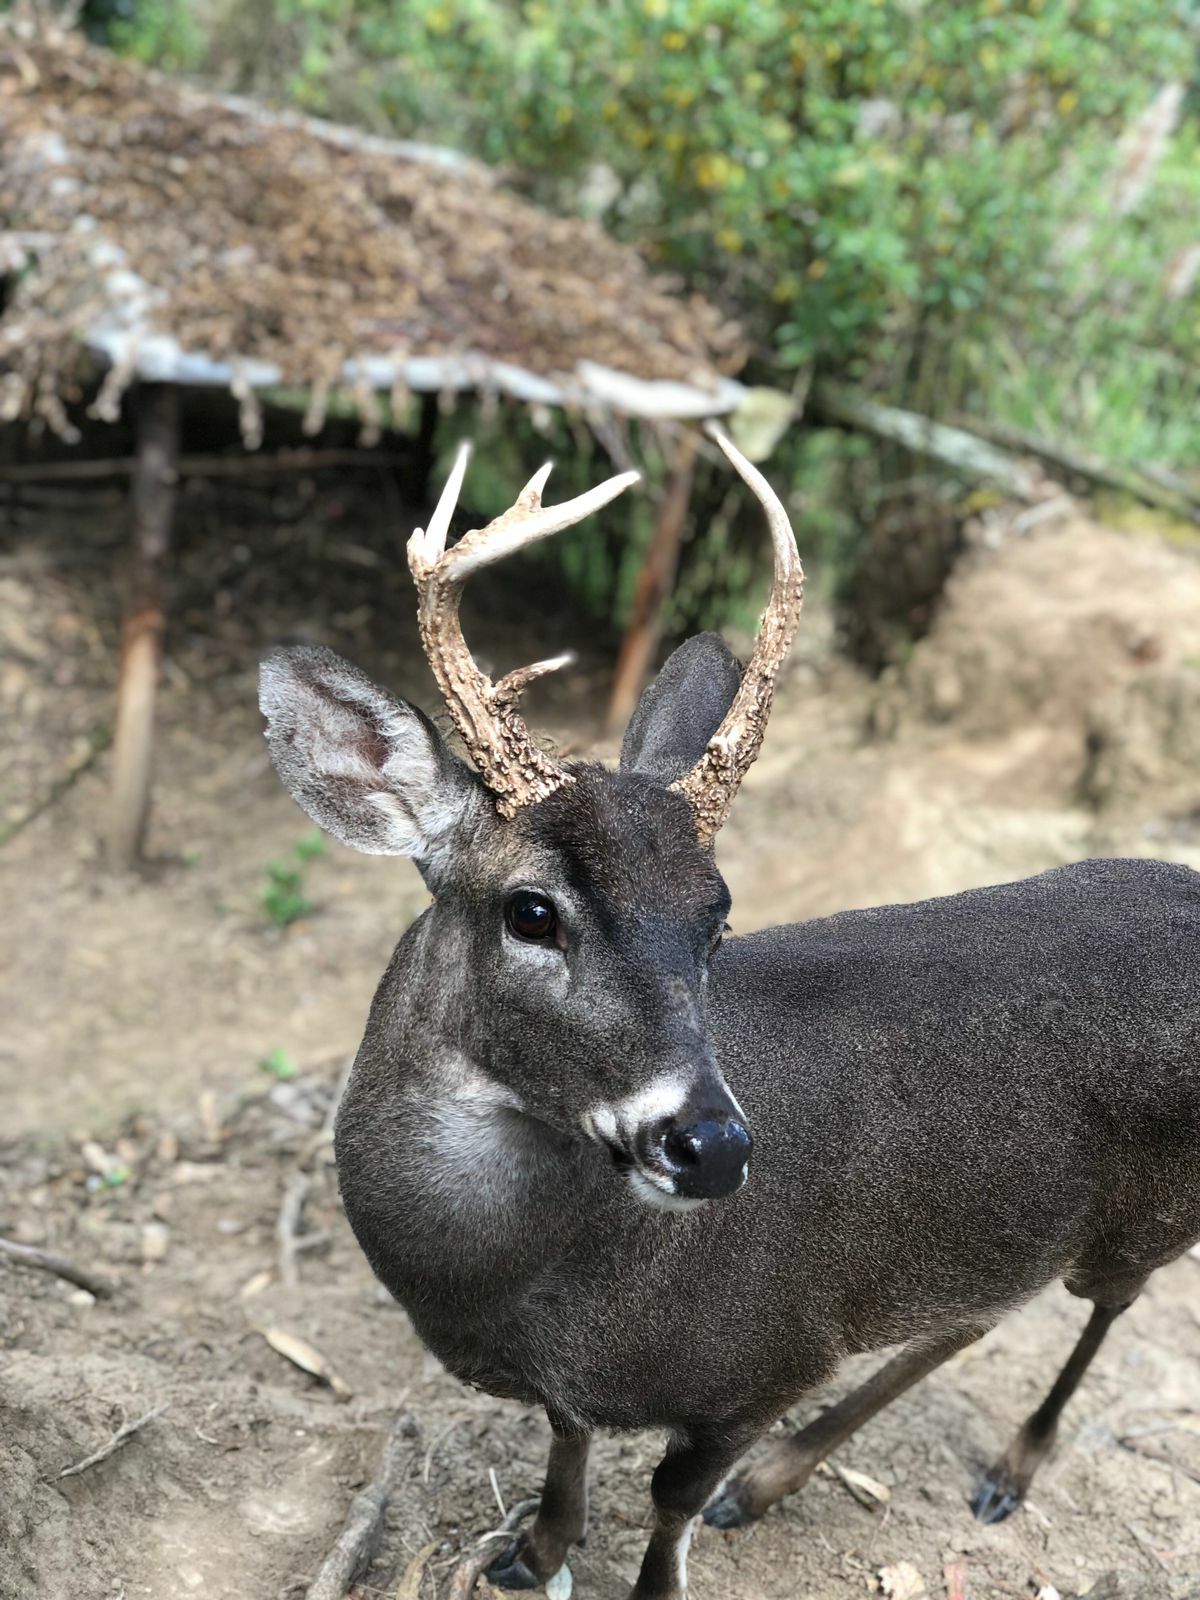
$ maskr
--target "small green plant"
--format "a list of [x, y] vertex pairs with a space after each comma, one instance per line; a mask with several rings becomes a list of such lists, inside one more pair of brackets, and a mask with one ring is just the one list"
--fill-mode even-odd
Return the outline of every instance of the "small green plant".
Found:
[[297, 1065], [282, 1046], [275, 1046], [259, 1063], [259, 1069], [279, 1081], [287, 1081], [296, 1077], [298, 1070]]
[[268, 862], [261, 898], [262, 909], [271, 923], [281, 929], [313, 912], [315, 907], [304, 891], [304, 868], [327, 853], [326, 843], [322, 835], [314, 832], [300, 840], [287, 858]]

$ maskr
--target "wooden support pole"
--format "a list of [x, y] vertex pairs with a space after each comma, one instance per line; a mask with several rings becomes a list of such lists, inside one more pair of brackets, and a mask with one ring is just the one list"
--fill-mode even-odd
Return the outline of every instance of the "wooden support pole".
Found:
[[132, 539], [124, 578], [124, 611], [114, 739], [113, 773], [108, 834], [109, 863], [118, 870], [131, 868], [141, 855], [149, 804], [156, 695], [165, 628], [163, 565], [170, 541], [177, 489], [180, 448], [179, 392], [173, 385], [143, 384], [135, 392], [137, 456], [132, 485]]
[[674, 581], [692, 489], [699, 444], [697, 435], [689, 429], [679, 440], [671, 473], [637, 583], [629, 623], [620, 649], [606, 721], [606, 732], [614, 735], [626, 725], [635, 707], [661, 635], [663, 606]]

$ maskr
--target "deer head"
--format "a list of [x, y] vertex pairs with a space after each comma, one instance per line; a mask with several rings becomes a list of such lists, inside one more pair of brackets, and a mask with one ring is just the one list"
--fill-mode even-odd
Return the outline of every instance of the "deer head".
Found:
[[451, 752], [427, 717], [324, 648], [281, 649], [263, 663], [260, 694], [271, 754], [287, 789], [315, 821], [354, 849], [414, 857], [435, 899], [403, 944], [411, 1003], [405, 1015], [386, 1018], [396, 1059], [427, 1066], [453, 1053], [483, 1101], [525, 1113], [571, 1139], [582, 1136], [606, 1148], [644, 1201], [680, 1207], [731, 1193], [744, 1181], [751, 1144], [745, 1117], [725, 1082], [706, 1033], [705, 998], [708, 968], [725, 926], [730, 896], [713, 860], [713, 840], [764, 737], [776, 673], [797, 627], [804, 582], [788, 518], [768, 483], [719, 433], [718, 444], [765, 508], [774, 544], [775, 584], [752, 659], [744, 674], [719, 636], [703, 634], [680, 646], [643, 697], [625, 735], [619, 770], [554, 760], [533, 741], [518, 711], [519, 694], [533, 678], [564, 664], [561, 657], [517, 670], [495, 684], [475, 665], [458, 622], [462, 585], [473, 572], [598, 510], [638, 478], [628, 472], [561, 506], [543, 507], [544, 467], [504, 514], [447, 549], [447, 534], [468, 458], [462, 450], [428, 528], [414, 532], [408, 546], [424, 649], [474, 768]]

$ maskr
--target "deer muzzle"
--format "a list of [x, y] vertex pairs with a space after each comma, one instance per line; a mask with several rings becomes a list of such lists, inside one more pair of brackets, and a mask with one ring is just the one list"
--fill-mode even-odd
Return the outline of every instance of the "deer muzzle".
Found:
[[676, 1197], [684, 1200], [703, 1201], [724, 1198], [736, 1192], [747, 1180], [753, 1138], [739, 1115], [714, 1110], [682, 1121], [671, 1120], [651, 1135], [646, 1166], [668, 1178]]
[[748, 1176], [753, 1141], [743, 1113], [716, 1071], [687, 1086], [677, 1078], [666, 1078], [622, 1104], [595, 1106], [582, 1120], [587, 1135], [607, 1148], [617, 1169], [625, 1174], [641, 1201], [665, 1209], [685, 1209], [730, 1196], [743, 1186]]

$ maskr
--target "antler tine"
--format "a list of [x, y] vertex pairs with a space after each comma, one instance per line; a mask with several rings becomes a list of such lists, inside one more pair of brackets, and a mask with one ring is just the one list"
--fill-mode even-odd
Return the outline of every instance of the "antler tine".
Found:
[[554, 535], [583, 520], [640, 480], [640, 474], [636, 470], [620, 474], [568, 501], [552, 507], [541, 506], [541, 491], [551, 468], [548, 464], [532, 479], [513, 506], [482, 529], [467, 534], [451, 551], [456, 578], [463, 579], [483, 567], [503, 559], [520, 548]]
[[761, 747], [773, 698], [775, 677], [796, 633], [803, 601], [804, 577], [788, 514], [766, 479], [714, 424], [706, 429], [759, 501], [766, 513], [774, 550], [774, 583], [752, 656], [730, 708], [697, 764], [671, 787], [686, 796], [694, 815], [698, 838], [703, 845], [710, 847], [725, 820], [740, 784]]
[[463, 442], [458, 449], [452, 469], [427, 528], [414, 530], [409, 542], [410, 555], [414, 548], [425, 562], [435, 563], [443, 554], [453, 514], [456, 508], [472, 450], [470, 442]]
[[637, 473], [625, 473], [559, 506], [543, 507], [540, 498], [551, 468], [547, 463], [527, 484], [512, 507], [483, 528], [470, 531], [451, 549], [444, 545], [463, 479], [469, 451], [462, 446], [427, 530], [416, 530], [408, 542], [409, 565], [418, 589], [418, 618], [424, 649], [437, 682], [469, 754], [496, 801], [500, 815], [511, 817], [518, 808], [546, 798], [574, 778], [535, 745], [517, 709], [519, 695], [532, 680], [567, 663], [569, 654], [517, 669], [494, 684], [473, 660], [462, 634], [459, 612], [462, 588], [470, 574], [526, 545], [566, 529], [609, 502], [639, 478]]

